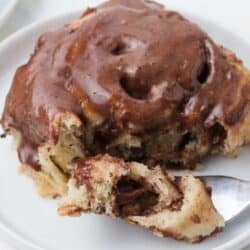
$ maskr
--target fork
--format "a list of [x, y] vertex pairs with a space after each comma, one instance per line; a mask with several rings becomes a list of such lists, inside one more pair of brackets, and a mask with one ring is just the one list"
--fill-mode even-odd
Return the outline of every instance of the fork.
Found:
[[207, 186], [212, 188], [212, 199], [215, 206], [222, 216], [223, 216], [226, 222], [232, 219], [237, 216], [250, 207], [250, 181], [246, 181], [234, 178], [222, 176], [200, 176], [199, 178], [205, 182]]

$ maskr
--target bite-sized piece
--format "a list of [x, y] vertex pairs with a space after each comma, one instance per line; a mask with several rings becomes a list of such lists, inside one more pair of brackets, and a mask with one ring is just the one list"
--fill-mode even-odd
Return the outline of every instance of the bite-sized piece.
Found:
[[105, 155], [78, 161], [75, 165], [73, 175], [68, 184], [68, 193], [61, 201], [58, 211], [60, 215], [78, 216], [83, 212], [87, 212], [107, 215], [113, 217], [119, 217], [133, 224], [136, 224], [150, 230], [155, 234], [159, 236], [170, 236], [180, 240], [186, 240], [192, 242], [196, 242], [201, 240], [220, 230], [224, 227], [224, 220], [214, 207], [210, 196], [203, 183], [190, 175], [183, 177], [177, 182], [158, 167], [150, 169], [144, 165], [135, 162], [127, 163], [117, 158]]
[[[157, 164], [173, 167], [193, 168], [205, 157], [213, 152], [233, 155], [240, 146], [250, 141], [249, 94], [249, 72], [231, 52], [215, 44], [207, 34], [176, 12], [166, 10], [159, 4], [149, 1], [111, 0], [94, 9], [89, 9], [76, 21], [56, 31], [46, 33], [40, 37], [35, 50], [28, 63], [18, 69], [6, 101], [5, 109], [2, 118], [2, 125], [7, 132], [14, 129], [20, 133], [22, 139], [18, 149], [21, 162], [37, 170], [44, 168], [39, 150], [45, 143], [56, 145], [60, 130], [54, 122], [59, 113], [68, 113], [79, 120], [78, 132], [71, 135], [73, 144], [81, 145], [82, 151], [80, 155], [93, 156], [102, 153], [108, 153], [128, 161], [135, 160], [153, 166]], [[62, 160], [55, 160], [59, 168], [66, 169]], [[59, 154], [55, 150], [54, 155]]]

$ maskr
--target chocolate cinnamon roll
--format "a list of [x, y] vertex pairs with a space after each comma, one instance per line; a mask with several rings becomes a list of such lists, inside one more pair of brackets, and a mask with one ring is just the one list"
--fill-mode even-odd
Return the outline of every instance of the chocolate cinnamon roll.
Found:
[[201, 29], [176, 12], [165, 10], [162, 5], [151, 1], [111, 0], [95, 8], [90, 8], [77, 20], [57, 30], [43, 34], [38, 40], [35, 50], [27, 63], [18, 69], [7, 97], [1, 123], [6, 132], [17, 134], [19, 139], [18, 152], [20, 160], [26, 167], [21, 169], [34, 178], [41, 196], [65, 196], [68, 191], [68, 182], [75, 174], [75, 165], [98, 155], [108, 155], [126, 162], [135, 161], [147, 165], [149, 169], [154, 169], [157, 164], [164, 168], [193, 168], [211, 153], [219, 153], [227, 155], [234, 155], [242, 145], [250, 142], [250, 117], [249, 107], [250, 93], [249, 72], [232, 52], [218, 45]]

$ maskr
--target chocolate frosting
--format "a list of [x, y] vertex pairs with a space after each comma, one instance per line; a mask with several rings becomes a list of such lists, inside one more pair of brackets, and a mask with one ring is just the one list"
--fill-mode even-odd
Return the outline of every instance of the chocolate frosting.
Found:
[[[23, 162], [28, 162], [33, 154], [32, 150], [52, 136], [52, 120], [59, 111], [68, 111], [75, 114], [85, 122], [86, 118], [82, 109], [84, 103], [88, 103], [92, 110], [100, 115], [106, 123], [111, 124], [113, 128], [125, 129], [131, 126], [141, 130], [150, 128], [155, 117], [163, 116], [161, 122], [168, 123], [176, 119], [181, 119], [187, 123], [203, 121], [205, 126], [212, 126], [216, 121], [228, 113], [233, 95], [237, 89], [237, 75], [232, 66], [228, 64], [220, 48], [196, 25], [190, 22], [174, 11], [167, 11], [160, 5], [151, 1], [117, 0], [112, 0], [94, 9], [88, 9], [81, 18], [87, 19], [77, 28], [70, 24], [56, 31], [46, 33], [42, 35], [37, 43], [36, 48], [28, 63], [18, 69], [15, 75], [12, 86], [7, 98], [4, 112], [2, 118], [2, 123], [5, 128], [13, 127], [20, 131], [24, 139], [19, 150], [20, 157]], [[235, 121], [228, 119], [229, 124]]]

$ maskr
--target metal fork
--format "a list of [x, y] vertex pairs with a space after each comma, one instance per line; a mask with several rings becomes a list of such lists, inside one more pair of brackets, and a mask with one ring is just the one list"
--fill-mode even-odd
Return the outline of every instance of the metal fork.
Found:
[[221, 176], [202, 176], [198, 177], [205, 182], [207, 186], [212, 188], [212, 199], [215, 206], [222, 216], [223, 216], [226, 222], [237, 216], [245, 210], [250, 208], [250, 181], [245, 181], [234, 178]]

